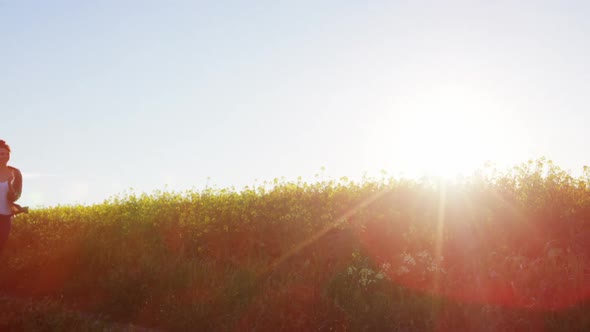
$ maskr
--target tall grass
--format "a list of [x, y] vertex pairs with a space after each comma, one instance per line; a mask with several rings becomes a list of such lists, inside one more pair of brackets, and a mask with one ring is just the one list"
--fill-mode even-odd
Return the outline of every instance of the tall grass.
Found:
[[270, 330], [391, 331], [514, 330], [590, 330], [590, 321], [585, 316], [590, 295], [589, 259], [590, 227], [590, 169], [577, 179], [543, 159], [522, 164], [506, 172], [487, 170], [448, 184], [428, 179], [414, 181], [394, 178], [328, 181], [313, 183], [276, 181], [271, 187], [246, 188], [240, 191], [226, 189], [122, 195], [93, 206], [65, 206], [33, 211], [16, 219], [11, 237], [0, 262], [0, 289], [11, 294], [39, 298], [53, 297], [78, 310], [98, 313], [115, 320], [172, 330]]

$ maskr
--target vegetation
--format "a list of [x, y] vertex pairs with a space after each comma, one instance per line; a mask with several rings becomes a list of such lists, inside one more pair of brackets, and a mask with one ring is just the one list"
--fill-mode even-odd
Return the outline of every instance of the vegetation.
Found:
[[[97, 314], [106, 319], [172, 331], [288, 330], [299, 331], [445, 331], [466, 330], [489, 331], [590, 331], [590, 318], [585, 314], [590, 308], [590, 169], [585, 168], [582, 176], [575, 178], [543, 158], [502, 172], [490, 168], [454, 182], [385, 178], [355, 182], [345, 179], [312, 183], [280, 181], [245, 190], [210, 189], [180, 193], [126, 194], [93, 206], [63, 206], [34, 211], [16, 218], [8, 245], [0, 259], [0, 290], [10, 296], [41, 301], [57, 301], [64, 309]], [[48, 329], [69, 329], [80, 321], [43, 305], [0, 315], [0, 323], [9, 328], [33, 318]]]

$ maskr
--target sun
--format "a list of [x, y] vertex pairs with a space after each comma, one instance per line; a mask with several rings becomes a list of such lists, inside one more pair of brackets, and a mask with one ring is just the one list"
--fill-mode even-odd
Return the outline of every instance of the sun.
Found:
[[498, 115], [498, 111], [501, 107], [486, 99], [467, 88], [448, 88], [440, 89], [437, 93], [419, 94], [393, 106], [387, 121], [382, 121], [375, 127], [378, 134], [371, 138], [371, 148], [370, 152], [378, 164], [397, 171], [404, 176], [415, 178], [427, 176], [449, 179], [462, 175], [469, 175], [489, 161], [501, 164], [505, 163], [514, 151], [511, 146], [511, 140], [501, 119]]
[[411, 167], [424, 175], [448, 178], [467, 173], [475, 168], [486, 146], [482, 136], [476, 132], [477, 128], [473, 124], [451, 113], [438, 113], [434, 112], [418, 123], [408, 123], [408, 131], [405, 135], [405, 154]]

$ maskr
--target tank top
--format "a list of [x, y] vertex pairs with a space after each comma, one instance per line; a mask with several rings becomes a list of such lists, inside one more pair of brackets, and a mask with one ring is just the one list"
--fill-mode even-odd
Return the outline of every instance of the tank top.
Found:
[[9, 189], [8, 181], [2, 181], [4, 182], [0, 182], [0, 215], [11, 215], [12, 213], [8, 200], [7, 196]]

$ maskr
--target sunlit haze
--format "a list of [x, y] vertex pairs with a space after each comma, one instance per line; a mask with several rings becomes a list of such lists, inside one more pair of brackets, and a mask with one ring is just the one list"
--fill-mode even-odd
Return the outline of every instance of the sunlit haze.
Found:
[[34, 206], [100, 202], [112, 195], [130, 190], [138, 192], [250, 186], [277, 178], [314, 180], [382, 174], [416, 177], [427, 173], [446, 177], [471, 172], [489, 160], [502, 167], [545, 156], [573, 174], [589, 163], [585, 142], [589, 142], [590, 50], [590, 4], [578, 1], [290, 1], [99, 1], [52, 1], [4, 1], [0, 3], [0, 106], [3, 116], [0, 135], [13, 149], [10, 164], [21, 169], [25, 177], [22, 204]]

